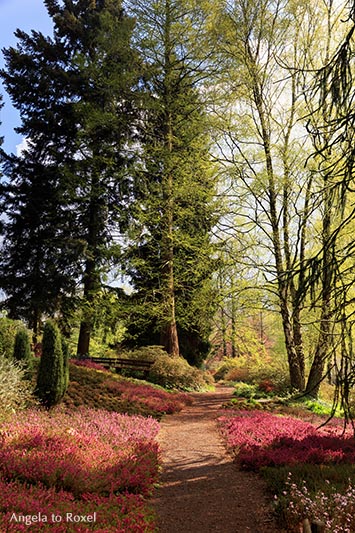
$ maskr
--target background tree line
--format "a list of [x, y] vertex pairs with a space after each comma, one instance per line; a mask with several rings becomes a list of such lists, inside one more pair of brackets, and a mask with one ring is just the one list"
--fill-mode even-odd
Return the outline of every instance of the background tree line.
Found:
[[[104, 325], [112, 330], [124, 323], [126, 346], [160, 344], [172, 355], [184, 355], [191, 363], [199, 364], [207, 355], [212, 328], [218, 328], [225, 347], [229, 335], [234, 356], [237, 333], [247, 313], [277, 313], [292, 387], [317, 396], [320, 381], [328, 374], [341, 388], [352, 379], [352, 333], [354, 297], [353, 226], [353, 26], [353, 5], [344, 1], [243, 0], [216, 2], [212, 0], [136, 0], [125, 5], [116, 0], [44, 1], [53, 23], [53, 36], [17, 31], [18, 46], [4, 51], [6, 65], [1, 74], [6, 89], [21, 117], [20, 133], [27, 138], [27, 148], [19, 155], [2, 153], [3, 180], [1, 187], [3, 218], [0, 280], [9, 317], [24, 319], [37, 335], [44, 317], [56, 317], [66, 334], [80, 321], [77, 353], [89, 354], [91, 332]], [[132, 292], [128, 295], [109, 280], [115, 272], [130, 281]]]

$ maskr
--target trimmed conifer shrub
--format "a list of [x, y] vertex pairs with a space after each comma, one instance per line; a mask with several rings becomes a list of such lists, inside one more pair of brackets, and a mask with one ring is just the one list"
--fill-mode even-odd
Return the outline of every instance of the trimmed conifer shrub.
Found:
[[36, 394], [42, 404], [49, 408], [59, 403], [65, 393], [66, 389], [65, 367], [64, 362], [61, 336], [57, 325], [52, 321], [47, 321], [43, 331], [42, 350], [42, 354], [39, 367], [37, 379]]
[[28, 364], [31, 359], [31, 351], [30, 340], [28, 332], [24, 328], [17, 331], [15, 338], [14, 348], [13, 355], [14, 360]]
[[13, 355], [13, 359], [21, 364], [25, 372], [24, 378], [29, 378], [31, 374], [32, 366], [32, 358], [30, 340], [29, 334], [26, 329], [22, 328], [17, 331], [15, 338]]

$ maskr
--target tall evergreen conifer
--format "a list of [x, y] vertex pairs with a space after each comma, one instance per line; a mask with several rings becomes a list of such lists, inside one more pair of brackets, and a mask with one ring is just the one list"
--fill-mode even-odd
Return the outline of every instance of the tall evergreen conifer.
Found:
[[8, 220], [5, 230], [1, 283], [6, 293], [11, 316], [23, 316], [35, 330], [44, 312], [52, 316], [56, 310], [67, 310], [79, 282], [82, 288], [82, 317], [78, 347], [79, 355], [88, 354], [96, 296], [100, 288], [102, 271], [109, 266], [110, 248], [123, 222], [122, 207], [126, 201], [125, 177], [130, 163], [128, 146], [134, 135], [136, 110], [134, 92], [138, 90], [137, 59], [130, 46], [130, 39], [133, 23], [124, 13], [119, 0], [46, 0], [45, 4], [54, 25], [53, 39], [34, 31], [30, 35], [17, 30], [18, 46], [5, 50], [6, 67], [1, 73], [5, 86], [21, 115], [22, 122], [19, 132], [29, 139], [28, 149], [19, 156], [6, 156], [6, 173], [10, 181], [4, 197]]
[[132, 209], [133, 223], [130, 235], [132, 245], [128, 251], [128, 270], [136, 290], [132, 297], [134, 308], [128, 328], [132, 343], [159, 343], [172, 355], [184, 354], [193, 362], [197, 362], [198, 352], [205, 348], [204, 343], [207, 338], [212, 315], [211, 278], [214, 269], [211, 229], [216, 220], [216, 205], [214, 200], [216, 177], [209, 153], [210, 143], [207, 120], [201, 91], [204, 66], [200, 47], [203, 40], [204, 13], [197, 2], [174, 0], [145, 1], [137, 0], [128, 4], [137, 18], [137, 29], [135, 40], [150, 70], [145, 103], [145, 113], [142, 125], [144, 131], [140, 167], [136, 170], [133, 194], [136, 200]]

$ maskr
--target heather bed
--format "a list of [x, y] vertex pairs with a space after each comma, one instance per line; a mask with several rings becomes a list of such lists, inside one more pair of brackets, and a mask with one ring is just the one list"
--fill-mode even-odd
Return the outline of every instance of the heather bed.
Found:
[[70, 365], [70, 384], [62, 402], [66, 407], [75, 409], [80, 406], [94, 407], [116, 412], [123, 412], [129, 414], [140, 414], [145, 416], [150, 415], [158, 419], [164, 414], [169, 414], [180, 411], [191, 399], [187, 393], [174, 391], [168, 391], [159, 386], [139, 380], [128, 379], [113, 373], [94, 363], [85, 361], [73, 361]]
[[[154, 518], [147, 499], [158, 476], [158, 446], [155, 439], [159, 428], [158, 422], [151, 417], [130, 416], [99, 410], [82, 408], [76, 411], [55, 410], [49, 413], [41, 410], [29, 410], [15, 416], [2, 425], [1, 432], [0, 465], [0, 530], [17, 533], [29, 529], [33, 532], [48, 530], [58, 533], [96, 531], [101, 533], [138, 532], [154, 531]], [[74, 522], [73, 517], [92, 517], [90, 522]]]
[[156, 530], [156, 520], [150, 500], [153, 487], [158, 478], [160, 456], [156, 437], [160, 426], [158, 421], [164, 413], [179, 412], [191, 399], [186, 393], [167, 391], [160, 387], [116, 375], [100, 367], [89, 367], [85, 364], [70, 364], [70, 385], [61, 405], [49, 410], [38, 408], [32, 398], [29, 404], [36, 407], [19, 410], [15, 413], [9, 412], [1, 418], [0, 435], [0, 531], [15, 533], [29, 530], [34, 533], [50, 530], [56, 533], [83, 533], [94, 531], [102, 533], [147, 533]]
[[325, 426], [318, 428], [310, 423], [293, 417], [277, 415], [262, 411], [240, 411], [236, 413], [228, 413], [219, 419], [220, 428], [228, 447], [235, 456], [236, 461], [242, 469], [261, 471], [268, 481], [275, 494], [276, 507], [282, 520], [282, 524], [289, 531], [298, 531], [299, 523], [303, 518], [318, 519], [325, 523], [327, 533], [355, 532], [355, 506], [354, 502], [355, 486], [355, 442], [352, 430], [348, 428], [344, 433], [341, 421], [334, 420]]

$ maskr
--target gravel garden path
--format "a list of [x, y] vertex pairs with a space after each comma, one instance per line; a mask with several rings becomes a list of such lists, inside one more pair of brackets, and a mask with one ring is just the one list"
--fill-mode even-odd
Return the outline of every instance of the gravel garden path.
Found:
[[153, 501], [154, 506], [159, 518], [159, 533], [165, 533], [276, 533], [281, 531], [276, 525], [272, 514], [270, 497], [267, 495], [264, 483], [256, 474], [240, 471], [226, 451], [216, 425], [216, 419], [220, 412], [221, 404], [231, 398], [233, 388], [221, 387], [212, 393], [194, 394], [194, 404], [186, 408], [180, 413], [164, 417], [161, 423], [162, 427], [159, 440], [162, 451], [163, 469], [160, 485], [156, 490]]

